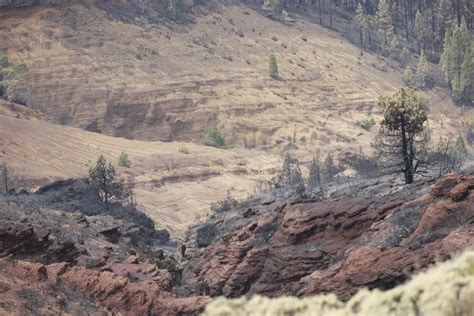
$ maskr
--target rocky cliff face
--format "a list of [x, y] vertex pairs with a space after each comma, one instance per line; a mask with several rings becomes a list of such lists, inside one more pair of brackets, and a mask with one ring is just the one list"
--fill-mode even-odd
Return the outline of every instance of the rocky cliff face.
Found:
[[426, 272], [417, 275], [407, 283], [388, 291], [369, 291], [365, 289], [360, 291], [346, 303], [339, 301], [334, 294], [321, 295], [300, 299], [293, 297], [286, 297], [271, 299], [259, 296], [255, 296], [250, 299], [243, 298], [235, 299], [218, 298], [206, 307], [205, 316], [217, 315], [222, 316], [278, 315], [298, 314], [302, 316], [321, 315], [343, 316], [366, 315], [384, 315], [388, 316], [407, 315], [432, 315], [436, 316], [453, 315], [471, 315], [474, 307], [474, 253], [470, 251], [455, 259], [431, 268]]
[[[343, 301], [348, 300], [361, 288], [389, 290], [408, 279], [411, 274], [437, 261], [448, 259], [474, 245], [474, 176], [452, 174], [438, 181], [428, 179], [402, 189], [395, 180], [382, 179], [360, 182], [357, 187], [331, 188], [327, 200], [316, 202], [297, 200], [283, 202], [263, 196], [237, 208], [231, 208], [215, 215], [203, 226], [197, 229], [199, 242], [194, 256], [184, 247], [170, 243], [165, 232], [157, 232], [147, 218], [118, 206], [105, 211], [90, 197], [81, 181], [72, 180], [57, 182], [42, 188], [34, 194], [19, 194], [0, 201], [0, 284], [2, 291], [1, 313], [24, 314], [36, 309], [41, 314], [64, 312], [74, 314], [121, 313], [126, 315], [147, 314], [197, 314], [215, 296], [235, 297], [258, 294], [273, 297], [285, 295], [306, 296], [330, 292]], [[334, 298], [336, 306], [344, 306]]]
[[334, 293], [343, 300], [347, 300], [360, 288], [366, 287], [370, 288], [389, 289], [405, 281], [411, 273], [439, 260], [444, 260], [474, 245], [474, 176], [450, 175], [428, 188], [429, 182], [419, 183], [398, 191], [391, 183], [370, 186], [359, 192], [353, 191], [350, 195], [339, 192], [330, 200], [311, 203], [273, 203], [262, 207], [250, 208], [215, 221], [216, 228], [225, 231], [230, 227], [235, 227], [222, 235], [193, 260], [185, 274], [187, 280], [194, 280], [189, 287], [214, 296], [237, 297], [243, 295], [261, 294], [272, 297], [291, 294], [301, 296], [323, 293]]
[[0, 200], [0, 281], [1, 295], [0, 314], [19, 315], [35, 313], [39, 315], [48, 314], [98, 315], [120, 313], [124, 315], [163, 314], [194, 314], [201, 310], [209, 299], [205, 297], [176, 298], [174, 287], [181, 278], [172, 254], [173, 244], [169, 242], [169, 235], [154, 230], [152, 222], [141, 215], [117, 205], [107, 211], [85, 200], [92, 200], [90, 196], [81, 201], [87, 195], [79, 181], [63, 181], [44, 187], [35, 194], [15, 196]]

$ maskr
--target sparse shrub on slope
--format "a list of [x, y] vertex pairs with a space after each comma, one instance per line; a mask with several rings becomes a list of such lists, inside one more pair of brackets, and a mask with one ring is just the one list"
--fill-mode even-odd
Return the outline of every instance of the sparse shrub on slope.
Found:
[[364, 119], [359, 122], [359, 126], [366, 130], [370, 130], [376, 123], [375, 119], [373, 117], [369, 117]]
[[370, 291], [365, 289], [360, 291], [346, 303], [341, 302], [334, 294], [325, 294], [307, 298], [285, 297], [273, 299], [260, 296], [254, 296], [248, 300], [246, 297], [235, 299], [218, 298], [206, 306], [204, 316], [231, 316], [270, 315], [292, 315], [307, 316], [311, 315], [332, 316], [381, 315], [387, 316], [404, 315], [457, 316], [472, 316], [474, 304], [474, 252], [470, 251], [452, 261], [443, 263], [417, 275], [410, 282], [387, 291], [374, 290]]
[[269, 67], [269, 71], [270, 77], [274, 79], [278, 79], [279, 78], [277, 62], [276, 58], [277, 57], [273, 54], [270, 55]]
[[227, 149], [228, 148], [225, 141], [225, 138], [217, 127], [210, 127], [206, 135], [203, 140], [203, 144], [208, 145], [206, 146], [211, 146], [223, 149]]
[[128, 154], [124, 151], [122, 151], [119, 157], [118, 161], [118, 165], [123, 167], [130, 168], [131, 166], [131, 161], [128, 156]]
[[0, 96], [4, 96], [7, 100], [19, 103], [25, 103], [21, 101], [19, 83], [22, 80], [24, 80], [28, 71], [26, 64], [18, 62], [11, 61], [5, 53], [0, 52]]
[[68, 9], [66, 13], [67, 22], [70, 28], [74, 30], [77, 30], [77, 16], [76, 12], [72, 9]]
[[190, 151], [187, 147], [183, 146], [184, 147], [180, 147], [179, 152], [185, 154], [190, 154]]
[[441, 137], [439, 140], [434, 152], [431, 153], [431, 160], [439, 174], [440, 177], [446, 174], [459, 171], [464, 161], [467, 154], [467, 151], [464, 139], [460, 134], [456, 138], [452, 136], [448, 137]]

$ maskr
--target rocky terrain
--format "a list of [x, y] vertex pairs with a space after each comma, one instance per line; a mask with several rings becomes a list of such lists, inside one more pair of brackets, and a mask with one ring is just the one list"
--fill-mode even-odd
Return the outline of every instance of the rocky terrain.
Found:
[[[90, 197], [86, 186], [77, 180], [63, 181], [44, 187], [32, 194], [19, 194], [0, 201], [0, 280], [2, 295], [0, 313], [21, 315], [33, 311], [41, 315], [62, 313], [75, 315], [118, 313], [133, 315], [148, 313], [170, 315], [199, 313], [214, 296], [238, 297], [242, 295], [259, 294], [272, 297], [284, 295], [308, 296], [313, 294], [332, 293], [342, 300], [348, 300], [361, 288], [388, 290], [408, 280], [412, 274], [436, 262], [448, 259], [474, 246], [474, 178], [468, 168], [464, 175], [449, 175], [439, 181], [425, 180], [404, 188], [395, 181], [370, 180], [328, 192], [329, 197], [322, 201], [297, 200], [284, 202], [269, 195], [260, 196], [237, 207], [217, 214], [190, 236], [189, 243], [194, 242], [194, 249], [171, 243], [166, 232], [154, 230], [152, 220], [134, 210], [117, 205], [108, 211]], [[203, 235], [208, 236], [207, 242], [203, 242]]]
[[[14, 72], [15, 81], [0, 77], [0, 164], [6, 163], [12, 180], [10, 192], [0, 196], [0, 315], [196, 315], [231, 315], [274, 305], [276, 313], [292, 313], [322, 306], [336, 315], [370, 312], [384, 314], [370, 303], [372, 298], [414, 314], [430, 313], [422, 305], [431, 292], [422, 287], [423, 277], [407, 286], [398, 287], [434, 263], [450, 259], [474, 248], [474, 174], [472, 162], [459, 173], [437, 178], [430, 173], [405, 186], [398, 177], [384, 175], [367, 180], [343, 159], [370, 153], [381, 119], [376, 100], [402, 86], [402, 63], [356, 46], [340, 33], [316, 24], [314, 16], [297, 10], [285, 13], [282, 20], [271, 19], [258, 0], [190, 1], [181, 9], [174, 1], [122, 0], [99, 1], [65, 0], [0, 0], [0, 66]], [[443, 135], [464, 135], [474, 110], [455, 106], [446, 87], [436, 86], [418, 92], [427, 99], [431, 140]], [[87, 173], [101, 154], [116, 167], [118, 176], [132, 192], [133, 199], [106, 207], [91, 189]], [[444, 279], [450, 303], [463, 312], [472, 289], [472, 253], [459, 259], [462, 270], [446, 264]], [[331, 152], [337, 167], [330, 183], [318, 184], [315, 193], [304, 186], [314, 155], [322, 157]], [[285, 187], [281, 172], [282, 155], [298, 157], [297, 170], [297, 189]], [[203, 146], [203, 138], [211, 126], [221, 131], [229, 148]], [[275, 54], [279, 71], [278, 79], [269, 76], [269, 56]], [[126, 151], [132, 167], [117, 166], [119, 155]], [[335, 24], [351, 23], [349, 17], [335, 11]], [[440, 75], [438, 67], [432, 63], [434, 77]], [[270, 299], [288, 295], [279, 302]], [[368, 127], [361, 121], [376, 122]]]
[[474, 267], [474, 253], [471, 251], [446, 263], [439, 264], [426, 272], [416, 275], [412, 280], [389, 291], [369, 290], [361, 290], [348, 302], [341, 302], [333, 294], [323, 295], [300, 299], [292, 297], [284, 297], [273, 299], [262, 297], [257, 295], [249, 299], [244, 298], [236, 299], [217, 299], [207, 306], [204, 315], [209, 316], [213, 315], [224, 316], [236, 315], [240, 316], [255, 315], [288, 315], [286, 314], [343, 316], [356, 315], [431, 315], [435, 316], [458, 315], [472, 315], [474, 303], [474, 276], [472, 268]]
[[120, 312], [124, 314], [189, 314], [201, 310], [209, 298], [176, 298], [173, 288], [181, 281], [177, 263], [173, 255], [175, 245], [169, 242], [169, 232], [155, 230], [152, 220], [132, 209], [116, 205], [108, 212], [81, 181], [71, 180], [58, 182], [42, 188], [34, 194], [19, 194], [0, 201], [0, 281], [1, 295], [0, 314], [33, 315], [101, 315]]
[[264, 206], [244, 206], [238, 211], [215, 217], [208, 225], [214, 229], [215, 240], [192, 260], [184, 274], [186, 279], [194, 280], [195, 286], [188, 289], [215, 296], [238, 297], [244, 295], [262, 294], [273, 297], [290, 294], [300, 296], [324, 293], [335, 293], [340, 299], [347, 300], [361, 287], [389, 289], [407, 280], [410, 274], [439, 260], [446, 260], [453, 255], [474, 246], [474, 176], [449, 175], [434, 184], [433, 180], [421, 181], [414, 185], [403, 188], [395, 182], [385, 179], [336, 191], [326, 200], [318, 202], [286, 202], [267, 200]]

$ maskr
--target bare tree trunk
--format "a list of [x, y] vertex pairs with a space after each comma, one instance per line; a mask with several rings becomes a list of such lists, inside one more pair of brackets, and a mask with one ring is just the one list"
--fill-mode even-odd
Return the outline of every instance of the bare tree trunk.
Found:
[[334, 5], [330, 4], [330, 9], [329, 7], [330, 11], [330, 27], [332, 30], [333, 16], [333, 6]]
[[412, 156], [409, 152], [411, 147], [409, 143], [409, 140], [406, 134], [405, 124], [402, 119], [401, 125], [402, 147], [402, 155], [404, 163], [404, 171], [403, 169], [406, 184], [412, 184], [414, 179], [413, 174], [413, 165]]
[[10, 175], [9, 174], [9, 170], [8, 166], [6, 162], [3, 162], [2, 167], [2, 180], [6, 196], [7, 195], [9, 194], [9, 179]]
[[322, 3], [321, 5], [322, 0], [318, 0], [318, 5], [319, 17], [319, 21], [320, 25], [323, 25], [322, 18]]

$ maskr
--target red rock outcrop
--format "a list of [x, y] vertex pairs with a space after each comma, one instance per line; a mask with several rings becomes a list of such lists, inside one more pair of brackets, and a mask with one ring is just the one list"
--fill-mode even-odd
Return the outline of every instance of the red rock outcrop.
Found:
[[230, 297], [256, 293], [272, 296], [293, 294], [301, 296], [319, 293], [334, 292], [342, 299], [347, 299], [360, 287], [388, 289], [406, 280], [411, 272], [423, 268], [437, 260], [443, 260], [474, 245], [474, 178], [457, 175], [449, 175], [435, 183], [430, 192], [426, 190], [426, 183], [411, 186], [396, 193], [379, 196], [375, 193], [357, 197], [341, 197], [331, 201], [285, 205], [273, 204], [258, 210], [261, 215], [241, 229], [225, 234], [195, 259], [186, 273], [195, 276], [197, 282], [213, 296], [222, 295]]
[[[41, 295], [46, 297], [52, 294], [45, 290], [45, 286], [59, 287], [86, 297], [94, 303], [88, 302], [92, 307], [96, 304], [103, 306], [110, 312], [119, 312], [125, 315], [162, 315], [195, 314], [203, 309], [209, 298], [205, 297], [176, 298], [173, 294], [163, 289], [159, 282], [150, 279], [136, 282], [132, 282], [126, 277], [118, 275], [113, 272], [92, 270], [82, 267], [73, 267], [65, 263], [46, 265], [30, 262], [4, 259], [0, 259], [0, 277], [6, 275], [20, 282], [26, 282]], [[148, 269], [147, 265], [134, 264], [136, 269]], [[5, 312], [14, 312], [19, 310], [13, 309]], [[18, 299], [10, 304], [14, 306]]]

